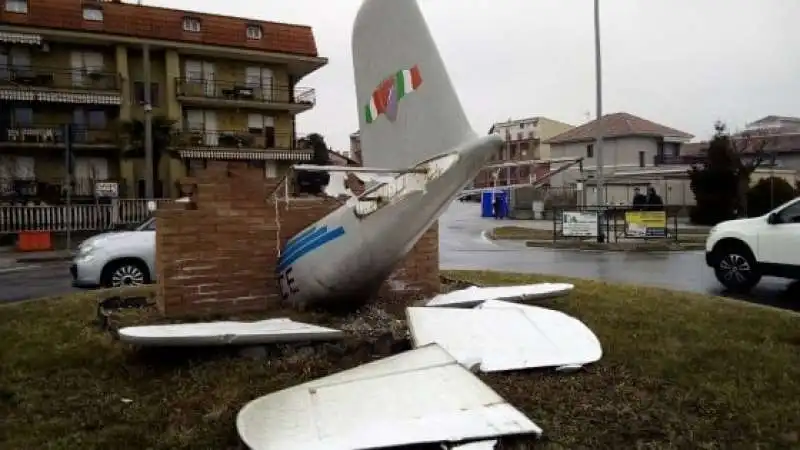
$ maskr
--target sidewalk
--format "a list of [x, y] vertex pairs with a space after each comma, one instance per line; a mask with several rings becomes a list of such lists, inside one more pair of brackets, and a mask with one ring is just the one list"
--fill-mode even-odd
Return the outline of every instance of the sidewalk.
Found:
[[[502, 226], [514, 226], [539, 230], [552, 230], [554, 226], [553, 220], [515, 219], [510, 219], [506, 218], [497, 220], [492, 218], [479, 218], [489, 224], [491, 224], [491, 228]], [[687, 230], [708, 231], [711, 227], [706, 226], [694, 225], [687, 223], [683, 223], [679, 221], [678, 224], [678, 230]], [[674, 224], [670, 223], [667, 227], [671, 228]]]

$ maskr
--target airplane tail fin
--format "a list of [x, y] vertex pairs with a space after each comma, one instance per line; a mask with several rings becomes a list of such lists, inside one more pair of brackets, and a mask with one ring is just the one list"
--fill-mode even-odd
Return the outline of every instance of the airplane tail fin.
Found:
[[364, 166], [373, 167], [407, 167], [452, 149], [476, 136], [469, 123], [423, 15], [416, 0], [365, 0], [356, 16], [352, 40], [353, 58]]

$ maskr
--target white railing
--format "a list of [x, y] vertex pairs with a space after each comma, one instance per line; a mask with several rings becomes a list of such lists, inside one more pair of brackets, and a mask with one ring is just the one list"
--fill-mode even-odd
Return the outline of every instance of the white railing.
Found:
[[[143, 221], [151, 215], [147, 199], [118, 199], [109, 204], [53, 205], [41, 206], [0, 206], [0, 234], [13, 234], [28, 231], [42, 231], [55, 232], [76, 231], [100, 231], [112, 229], [120, 225], [130, 225]], [[155, 199], [156, 205], [172, 200], [169, 199]]]
[[428, 170], [424, 173], [412, 172], [399, 175], [392, 181], [385, 183], [365, 192], [359, 197], [354, 209], [356, 216], [363, 218], [409, 193], [425, 189], [426, 184], [442, 175], [459, 157], [455, 154], [449, 154], [420, 165], [420, 167]]

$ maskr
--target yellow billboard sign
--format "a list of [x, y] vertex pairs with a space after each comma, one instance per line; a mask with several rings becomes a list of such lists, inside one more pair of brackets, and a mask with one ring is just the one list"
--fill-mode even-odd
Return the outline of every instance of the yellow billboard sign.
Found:
[[626, 236], [633, 237], [648, 237], [661, 238], [666, 237], [666, 213], [663, 211], [628, 211], [625, 213], [626, 231]]

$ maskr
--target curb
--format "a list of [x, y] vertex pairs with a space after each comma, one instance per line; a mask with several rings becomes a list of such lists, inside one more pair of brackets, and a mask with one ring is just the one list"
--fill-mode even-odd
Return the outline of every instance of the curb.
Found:
[[17, 263], [25, 263], [44, 262], [67, 261], [72, 259], [72, 255], [56, 255], [52, 256], [29, 256], [17, 257], [16, 260]]

